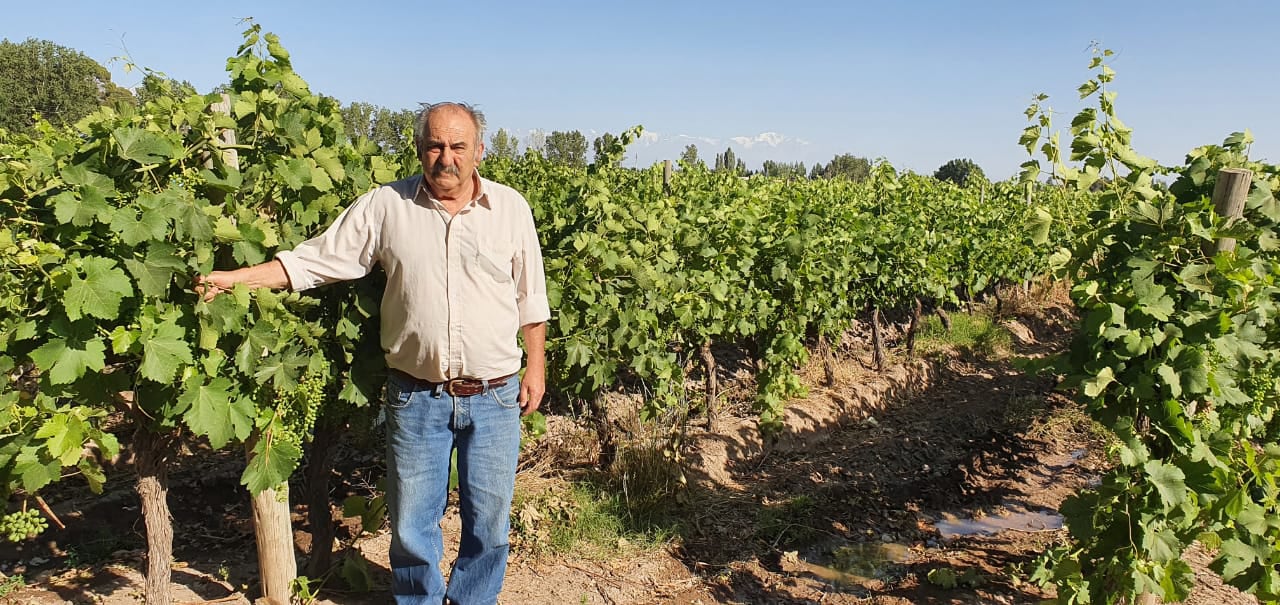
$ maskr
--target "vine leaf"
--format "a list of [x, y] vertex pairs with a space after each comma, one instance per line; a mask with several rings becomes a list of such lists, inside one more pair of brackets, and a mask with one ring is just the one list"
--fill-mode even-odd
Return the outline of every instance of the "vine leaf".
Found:
[[1114, 371], [1111, 367], [1104, 367], [1096, 376], [1091, 379], [1084, 382], [1083, 385], [1085, 395], [1092, 398], [1096, 398], [1104, 391], [1107, 386], [1115, 380]]
[[141, 164], [155, 164], [172, 158], [177, 155], [177, 151], [172, 143], [155, 133], [136, 128], [121, 127], [114, 130], [111, 135], [119, 146], [119, 154], [121, 158], [135, 161]]
[[68, 318], [74, 321], [86, 315], [111, 320], [117, 318], [122, 299], [132, 294], [133, 289], [126, 273], [117, 267], [115, 261], [99, 257], [85, 257], [80, 264], [85, 274], [83, 278], [73, 274], [70, 284], [65, 291], [63, 303]]
[[181, 364], [191, 364], [193, 360], [190, 346], [186, 343], [186, 331], [172, 321], [166, 321], [157, 325], [142, 338], [143, 346], [143, 357], [139, 370], [143, 377], [162, 384], [167, 384], [173, 380]]
[[15, 458], [14, 474], [21, 476], [23, 489], [29, 492], [34, 492], [48, 484], [60, 476], [61, 465], [58, 460], [44, 460], [39, 454], [39, 449], [32, 447], [26, 447]]
[[1031, 242], [1035, 245], [1039, 246], [1048, 242], [1050, 231], [1053, 221], [1053, 216], [1043, 208], [1037, 207], [1033, 216], [1028, 222]]
[[[100, 371], [105, 367], [105, 345], [101, 340], [96, 338], [77, 343], [63, 338], [54, 338], [32, 352], [30, 357], [39, 369], [46, 371], [51, 384], [65, 384], [73, 382], [83, 376], [87, 370]], [[76, 348], [78, 344], [81, 348]]]
[[184, 419], [193, 432], [207, 436], [215, 449], [223, 447], [233, 437], [240, 439], [247, 437], [251, 429], [254, 412], [253, 404], [244, 398], [231, 399], [232, 382], [224, 378], [215, 378], [207, 384], [201, 384], [201, 377], [193, 377], [188, 383], [188, 387], [179, 398], [179, 402], [185, 410]]
[[1172, 465], [1164, 463], [1158, 460], [1150, 460], [1144, 464], [1144, 468], [1152, 485], [1156, 487], [1164, 504], [1164, 510], [1169, 510], [1185, 501], [1187, 489], [1185, 482], [1185, 475], [1182, 470]]
[[117, 233], [123, 242], [129, 246], [136, 246], [145, 240], [160, 240], [164, 238], [168, 230], [168, 220], [158, 212], [143, 212], [140, 217], [134, 209], [126, 207], [117, 211], [111, 219], [110, 228]]
[[65, 413], [57, 413], [44, 422], [34, 436], [39, 439], [45, 439], [45, 445], [52, 456], [64, 466], [71, 466], [82, 456], [84, 443], [86, 435], [85, 426], [81, 419]]
[[247, 487], [251, 493], [257, 494], [264, 490], [273, 488], [287, 480], [301, 454], [301, 450], [297, 446], [282, 439], [264, 439], [257, 440], [252, 450], [253, 455], [242, 475], [241, 483]]
[[186, 264], [177, 256], [175, 248], [171, 245], [163, 242], [151, 242], [144, 262], [129, 258], [124, 261], [126, 267], [134, 277], [139, 291], [143, 296], [162, 297], [166, 294], [175, 274], [188, 268]]

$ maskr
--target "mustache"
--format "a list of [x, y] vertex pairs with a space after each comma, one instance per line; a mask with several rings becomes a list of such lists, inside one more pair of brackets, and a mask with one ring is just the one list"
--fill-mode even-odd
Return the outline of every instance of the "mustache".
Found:
[[432, 171], [434, 175], [447, 174], [455, 177], [460, 175], [458, 168], [456, 166], [450, 165], [441, 166], [441, 165], [434, 166]]

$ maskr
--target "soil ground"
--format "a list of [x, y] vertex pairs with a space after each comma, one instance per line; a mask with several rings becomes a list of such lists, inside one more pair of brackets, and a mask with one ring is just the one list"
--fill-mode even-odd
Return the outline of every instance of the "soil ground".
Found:
[[[1063, 349], [1072, 319], [1063, 305], [1044, 300], [1001, 321], [1012, 336], [1011, 350], [989, 356], [966, 350], [940, 350], [915, 359], [896, 352], [883, 373], [867, 367], [865, 343], [848, 340], [836, 354], [829, 384], [821, 355], [804, 372], [810, 395], [789, 404], [783, 437], [762, 442], [745, 407], [731, 407], [712, 430], [693, 430], [682, 443], [689, 483], [670, 512], [669, 536], [657, 548], [620, 543], [607, 551], [556, 553], [533, 547], [539, 536], [516, 536], [502, 604], [580, 603], [604, 604], [819, 603], [851, 604], [976, 603], [1032, 604], [1051, 596], [1026, 581], [1024, 570], [1042, 549], [1065, 535], [1054, 512], [1059, 503], [1097, 477], [1106, 463], [1101, 438], [1050, 377], [1032, 377], [1014, 367], [1014, 359], [1043, 356]], [[15, 586], [0, 603], [142, 603], [143, 527], [127, 472], [118, 472], [103, 496], [78, 501], [71, 490], [54, 506], [68, 529], [48, 532], [39, 543], [0, 551], [0, 573], [25, 576], [26, 587]], [[175, 521], [174, 591], [178, 603], [249, 603], [256, 594], [257, 573], [248, 498], [237, 482], [243, 460], [233, 454], [191, 451], [173, 472], [170, 499]], [[525, 501], [541, 503], [590, 471], [594, 432], [566, 418], [551, 418], [551, 432], [533, 449], [517, 480]], [[389, 535], [383, 530], [355, 541], [369, 568], [372, 591], [323, 590], [317, 603], [358, 604], [387, 602]], [[371, 495], [381, 472], [376, 447], [347, 444], [339, 455], [342, 475], [335, 475], [335, 513], [345, 495]], [[1189, 604], [1255, 603], [1204, 572], [1208, 554], [1189, 553], [1199, 578]], [[749, 390], [751, 378], [745, 370], [721, 361], [730, 401]], [[299, 552], [310, 550], [304, 507], [294, 506]], [[458, 518], [452, 506], [445, 521], [446, 551], [457, 549]], [[349, 543], [354, 525], [347, 519], [338, 534]]]

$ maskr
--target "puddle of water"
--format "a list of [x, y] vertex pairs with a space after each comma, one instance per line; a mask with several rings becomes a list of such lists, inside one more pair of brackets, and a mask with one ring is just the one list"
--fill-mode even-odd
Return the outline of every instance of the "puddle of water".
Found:
[[822, 557], [823, 563], [812, 562], [797, 558], [788, 562], [800, 570], [808, 572], [819, 578], [837, 585], [857, 585], [875, 581], [884, 581], [900, 572], [902, 564], [906, 562], [912, 552], [907, 545], [892, 543], [846, 543], [829, 551], [831, 555]]
[[934, 525], [944, 539], [980, 534], [987, 535], [994, 534], [1009, 530], [1032, 531], [1044, 531], [1060, 529], [1063, 525], [1063, 518], [1058, 512], [1047, 510], [1030, 510], [1017, 506], [1005, 506], [999, 513], [975, 518], [962, 518], [950, 513], [943, 513], [940, 519]]

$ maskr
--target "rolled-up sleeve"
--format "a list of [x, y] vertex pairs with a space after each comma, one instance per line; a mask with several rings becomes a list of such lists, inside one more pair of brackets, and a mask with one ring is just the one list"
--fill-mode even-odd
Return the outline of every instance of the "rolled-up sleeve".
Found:
[[526, 208], [522, 227], [520, 231], [518, 260], [514, 273], [516, 285], [517, 303], [520, 325], [536, 324], [550, 319], [550, 312], [547, 294], [543, 260], [537, 233], [531, 210]]
[[335, 282], [360, 278], [368, 274], [377, 262], [377, 253], [381, 224], [374, 201], [374, 191], [361, 197], [341, 213], [331, 226], [320, 235], [304, 242], [291, 251], [280, 251], [274, 256], [284, 267], [292, 290], [300, 291]]

